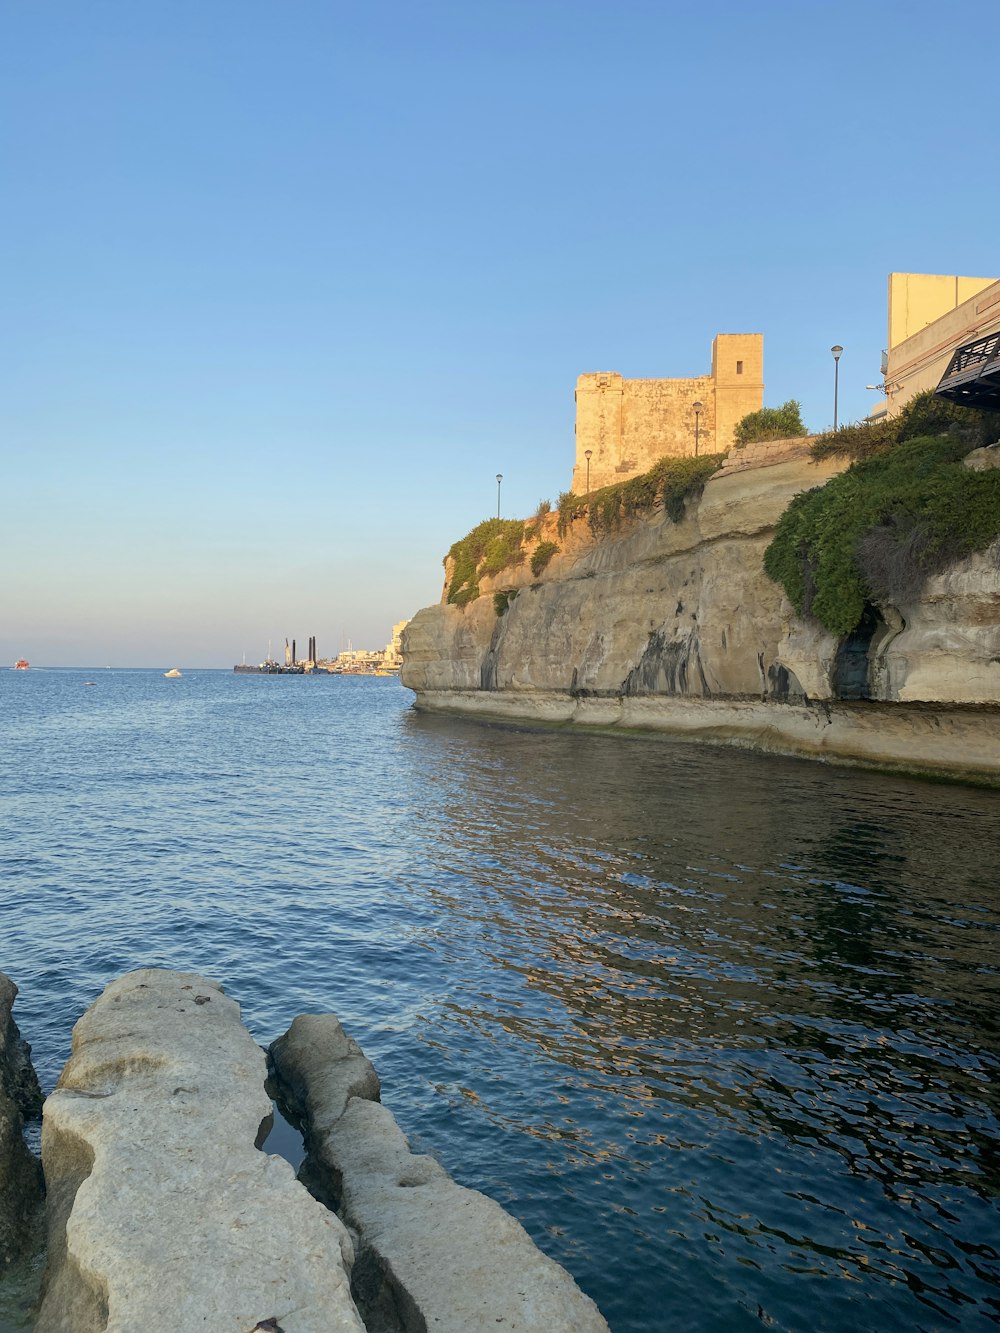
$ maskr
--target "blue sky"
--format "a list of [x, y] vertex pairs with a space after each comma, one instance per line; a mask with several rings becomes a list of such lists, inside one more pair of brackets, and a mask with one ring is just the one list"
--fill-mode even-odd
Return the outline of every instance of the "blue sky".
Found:
[[0, 258], [4, 315], [0, 332], [0, 663], [22, 655], [41, 665], [227, 665], [263, 656], [268, 641], [317, 634], [321, 652], [385, 644], [392, 623], [439, 598], [446, 548], [494, 508], [500, 471], [505, 515], [524, 515], [568, 486], [573, 462], [573, 387], [579, 372], [609, 368], [633, 377], [706, 374], [715, 332], [763, 331], [767, 404], [798, 397], [813, 429], [832, 420], [832, 343], [841, 342], [841, 419], [865, 415], [885, 338], [885, 281], [890, 270], [997, 274], [995, 95], [983, 46], [994, 7], [972, 0], [952, 20], [932, 3], [594, 3], [198, 0], [8, 0], [0, 15]]

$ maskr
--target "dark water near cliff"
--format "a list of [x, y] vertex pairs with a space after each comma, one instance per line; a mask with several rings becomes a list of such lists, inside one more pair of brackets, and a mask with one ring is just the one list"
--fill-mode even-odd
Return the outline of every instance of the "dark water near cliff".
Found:
[[395, 680], [236, 677], [228, 673], [46, 672], [0, 672], [4, 818], [0, 832], [0, 966], [22, 986], [16, 1012], [48, 1088], [67, 1054], [71, 1024], [111, 978], [140, 965], [198, 968], [223, 982], [261, 1042], [280, 1033], [300, 1010], [334, 1009], [379, 1067], [385, 1098], [418, 1148], [435, 1153], [462, 1182], [495, 1195], [598, 1301], [616, 1333], [676, 1329], [901, 1330], [986, 1328], [1000, 1323], [1000, 1032], [1000, 796], [666, 742], [489, 727], [416, 715]]

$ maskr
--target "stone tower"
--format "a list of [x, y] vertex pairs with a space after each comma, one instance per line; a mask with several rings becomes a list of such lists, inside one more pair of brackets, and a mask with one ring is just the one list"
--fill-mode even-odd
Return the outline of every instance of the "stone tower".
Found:
[[[732, 447], [734, 426], [745, 414], [760, 409], [763, 403], [763, 334], [718, 334], [713, 342], [711, 374], [687, 379], [625, 379], [616, 371], [581, 374], [576, 385], [576, 458], [571, 489], [577, 494], [586, 492], [588, 467], [586, 451], [590, 449], [589, 474], [591, 491], [645, 471], [664, 456], [681, 457], [695, 454], [697, 415], [698, 453], [722, 452]], [[698, 414], [694, 408], [695, 402], [702, 404]]]

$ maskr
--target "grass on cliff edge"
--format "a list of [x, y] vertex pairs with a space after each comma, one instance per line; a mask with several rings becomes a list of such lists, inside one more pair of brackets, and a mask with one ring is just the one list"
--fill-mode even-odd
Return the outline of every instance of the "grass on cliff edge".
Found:
[[562, 536], [571, 522], [586, 515], [592, 534], [601, 536], [619, 528], [626, 519], [652, 511], [661, 503], [672, 521], [679, 522], [683, 519], [686, 500], [701, 493], [707, 479], [722, 465], [726, 455], [721, 453], [698, 457], [662, 458], [649, 471], [582, 496], [564, 492], [559, 498], [558, 531]]
[[[963, 467], [962, 458], [982, 441], [982, 436], [977, 431], [910, 437], [857, 462], [822, 486], [796, 496], [782, 515], [763, 562], [767, 574], [783, 588], [798, 613], [812, 616], [837, 636], [849, 633], [860, 622], [866, 601], [898, 603], [916, 595], [926, 578], [952, 563], [989, 546], [1000, 534], [1000, 469], [976, 472]], [[994, 439], [1000, 418], [994, 413]]]
[[818, 437], [810, 448], [810, 455], [817, 460], [832, 456], [843, 456], [858, 461], [880, 455], [911, 439], [954, 434], [967, 441], [970, 448], [988, 445], [1000, 439], [1000, 413], [962, 406], [937, 397], [933, 391], [927, 391], [914, 397], [896, 417], [850, 424]]
[[[619, 528], [625, 519], [654, 510], [661, 503], [674, 522], [682, 521], [686, 500], [700, 493], [707, 478], [723, 464], [724, 453], [692, 458], [663, 458], [647, 472], [581, 497], [565, 492], [559, 500], [558, 530], [561, 536], [573, 520], [586, 515], [595, 537]], [[548, 501], [541, 502], [533, 523], [495, 518], [484, 520], [450, 548], [447, 558], [454, 562], [446, 601], [461, 608], [480, 596], [479, 580], [525, 560], [524, 542], [537, 537], [539, 520], [550, 508]], [[534, 574], [540, 574], [559, 546], [547, 541], [538, 547], [531, 561]]]
[[526, 525], [521, 521], [490, 518], [480, 523], [463, 538], [452, 545], [447, 557], [454, 562], [452, 578], [448, 588], [447, 602], [462, 607], [479, 597], [479, 578], [494, 575], [507, 566], [521, 563], [524, 557], [523, 546]]

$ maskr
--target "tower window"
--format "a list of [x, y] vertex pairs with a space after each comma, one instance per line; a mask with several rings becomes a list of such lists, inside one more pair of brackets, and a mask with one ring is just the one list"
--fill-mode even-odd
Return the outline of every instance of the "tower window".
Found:
[[743, 361], [739, 359], [736, 363], [736, 374], [743, 374]]

